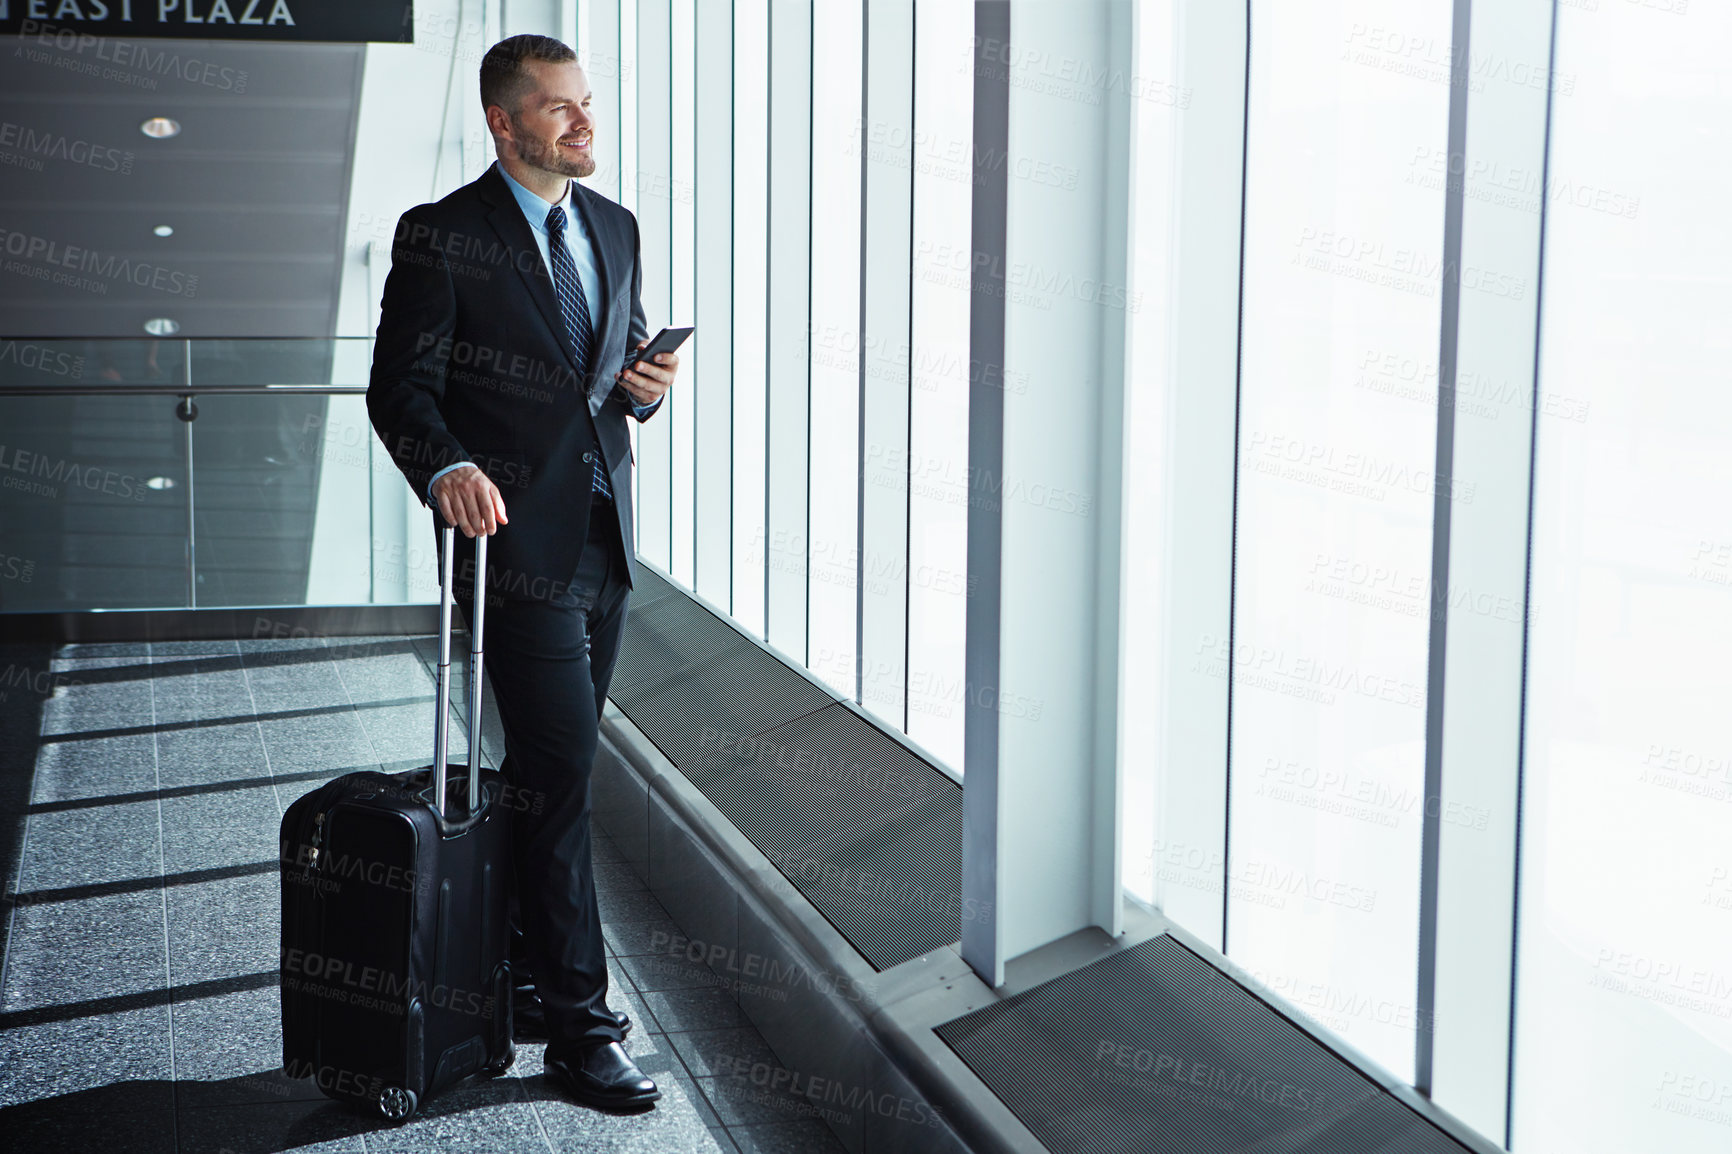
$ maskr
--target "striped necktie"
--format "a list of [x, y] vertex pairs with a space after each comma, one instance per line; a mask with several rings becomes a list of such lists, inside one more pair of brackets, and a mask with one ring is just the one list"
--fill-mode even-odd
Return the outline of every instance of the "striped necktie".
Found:
[[[563, 320], [574, 349], [580, 369], [587, 369], [593, 330], [587, 299], [566, 239], [567, 220], [562, 206], [555, 204], [550, 210], [546, 220], [551, 270]], [[611, 490], [607, 480], [603, 458], [598, 445], [594, 455], [592, 489], [602, 496], [612, 498]]]

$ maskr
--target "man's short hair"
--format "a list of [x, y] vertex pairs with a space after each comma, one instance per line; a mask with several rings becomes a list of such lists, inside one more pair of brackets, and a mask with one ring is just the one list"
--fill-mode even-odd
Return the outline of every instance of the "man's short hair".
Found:
[[559, 39], [535, 34], [520, 34], [502, 40], [490, 48], [481, 62], [479, 84], [481, 100], [484, 108], [497, 105], [514, 115], [529, 83], [529, 78], [523, 63], [530, 60], [551, 63], [565, 63], [577, 60], [576, 53]]

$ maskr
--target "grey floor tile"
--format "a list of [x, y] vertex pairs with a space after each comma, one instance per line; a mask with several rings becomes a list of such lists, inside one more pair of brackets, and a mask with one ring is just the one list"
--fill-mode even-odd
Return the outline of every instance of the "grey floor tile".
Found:
[[250, 717], [254, 712], [253, 698], [237, 657], [194, 659], [171, 663], [177, 673], [156, 678], [154, 701], [155, 717], [158, 725], [236, 717]]
[[[169, 1007], [162, 1005], [121, 1012], [0, 1029], [0, 1107], [131, 1083], [157, 1081], [167, 1085], [171, 1077]], [[120, 1102], [123, 1096], [114, 1092], [111, 1098]]]
[[736, 1143], [740, 1154], [845, 1154], [845, 1148], [825, 1124], [816, 1118], [791, 1122], [731, 1128], [729, 1132]]
[[622, 956], [617, 960], [630, 976], [635, 986], [645, 992], [725, 987], [729, 980], [715, 974], [705, 965], [691, 962], [685, 954], [674, 955], [665, 949], [658, 953]]
[[[163, 870], [168, 875], [277, 860], [280, 817], [277, 791], [271, 784], [231, 790], [162, 798]], [[289, 804], [298, 790], [287, 786], [282, 804]]]
[[201, 1095], [196, 1091], [182, 1094], [176, 1122], [180, 1154], [276, 1154], [280, 1152], [358, 1152], [368, 1150], [362, 1135], [376, 1124], [343, 1104], [321, 1099], [227, 1105], [195, 1105]]
[[826, 1084], [817, 1085], [804, 1081], [778, 1081], [775, 1076], [780, 1068], [772, 1066], [748, 1074], [698, 1078], [698, 1083], [723, 1123], [733, 1132], [736, 1128], [810, 1120], [823, 1126], [823, 1112], [829, 1110], [840, 1121], [858, 1123], [858, 1108], [849, 1109], [845, 1101], [826, 1105]]
[[289, 710], [342, 706], [351, 704], [350, 694], [337, 672], [335, 663], [326, 657], [310, 661], [306, 653], [262, 655], [243, 650], [243, 658], [246, 668], [246, 678], [258, 711], [264, 714]]
[[270, 767], [258, 724], [250, 715], [211, 722], [190, 728], [160, 729], [155, 738], [162, 785], [167, 789], [269, 775]]
[[288, 1078], [282, 1071], [283, 1060], [279, 995], [274, 986], [176, 1002], [172, 1008], [174, 1035], [174, 1067], [183, 1108], [306, 1100], [326, 1101], [311, 1079]]
[[56, 659], [114, 659], [125, 658], [135, 661], [140, 658], [148, 658], [151, 652], [151, 645], [147, 642], [88, 642], [84, 643], [70, 643], [60, 646], [56, 652]]
[[19, 886], [21, 890], [47, 890], [160, 876], [158, 804], [153, 800], [32, 814], [29, 823]]
[[[435, 729], [432, 702], [430, 697], [426, 704], [360, 708], [357, 712], [359, 723], [370, 742], [374, 758], [383, 763], [414, 759], [430, 763]], [[465, 749], [453, 739], [453, 750]]]
[[239, 645], [232, 639], [217, 640], [160, 641], [150, 643], [149, 652], [153, 659], [175, 660], [189, 657], [239, 654]]
[[340, 647], [333, 650], [333, 666], [346, 691], [348, 699], [358, 706], [382, 701], [427, 697], [429, 715], [436, 682], [418, 656], [412, 652], [384, 652], [356, 646], [347, 649]]
[[275, 971], [278, 966], [278, 930], [280, 914], [280, 881], [274, 872], [167, 887], [167, 927], [171, 981], [177, 988], [201, 982]]
[[647, 891], [597, 892], [601, 918], [603, 924], [667, 920], [669, 916], [664, 907]]
[[152, 791], [157, 787], [155, 737], [146, 733], [71, 742], [56, 742], [42, 745], [37, 752], [32, 803], [41, 804]]
[[622, 863], [626, 860], [613, 839], [604, 834], [595, 831], [592, 835], [592, 859], [596, 865]]
[[0, 1149], [35, 1154], [176, 1154], [174, 1087], [168, 1080], [117, 1083], [0, 1108]]
[[15, 909], [7, 949], [6, 984], [0, 1003], [5, 1012], [45, 1008], [162, 989], [167, 983], [160, 889], [153, 888], [145, 891], [20, 906]]
[[685, 942], [685, 936], [671, 918], [663, 917], [654, 919], [624, 922], [604, 922], [603, 931], [615, 953], [621, 956], [666, 954], [675, 949], [676, 944]]
[[756, 1030], [748, 1027], [726, 1030], [679, 1032], [668, 1037], [692, 1074], [697, 1077], [731, 1076], [750, 1073], [754, 1067], [776, 1068], [776, 1056]]
[[43, 700], [41, 732], [44, 736], [72, 734], [152, 725], [153, 720], [152, 690], [149, 680], [103, 682], [82, 679], [78, 671], [55, 673], [53, 692]]
[[598, 888], [618, 893], [647, 890], [645, 883], [631, 867], [621, 862], [591, 861], [594, 871]]
[[712, 988], [645, 992], [643, 998], [663, 1030], [670, 1032], [729, 1029], [748, 1026], [749, 1022], [725, 990]]
[[[378, 763], [378, 756], [354, 709], [345, 707], [341, 712], [316, 714], [305, 717], [261, 720], [261, 727], [273, 772], [290, 773], [337, 767], [350, 767]], [[261, 702], [261, 712], [270, 708]]]

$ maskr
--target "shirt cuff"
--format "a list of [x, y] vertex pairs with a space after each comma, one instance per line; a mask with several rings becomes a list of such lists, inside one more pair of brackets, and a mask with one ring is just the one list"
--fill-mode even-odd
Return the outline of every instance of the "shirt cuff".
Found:
[[428, 483], [427, 490], [429, 504], [434, 504], [433, 487], [439, 478], [457, 469], [465, 467], [478, 467], [472, 462], [464, 461], [448, 466], [435, 473]]
[[653, 402], [646, 405], [635, 402], [632, 403], [633, 412], [640, 421], [646, 418], [659, 408], [663, 398], [658, 398]]

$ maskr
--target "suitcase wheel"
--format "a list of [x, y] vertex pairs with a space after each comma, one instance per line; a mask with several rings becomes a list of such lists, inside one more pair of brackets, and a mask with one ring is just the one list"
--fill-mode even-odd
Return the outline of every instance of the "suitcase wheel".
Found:
[[507, 1049], [497, 1062], [483, 1067], [480, 1072], [484, 1077], [495, 1078], [503, 1075], [511, 1069], [515, 1059], [515, 1050], [514, 1045], [508, 1045]]
[[413, 1115], [418, 1104], [417, 1096], [410, 1090], [396, 1086], [388, 1086], [380, 1092], [376, 1103], [380, 1113], [386, 1120], [396, 1123], [404, 1122]]

